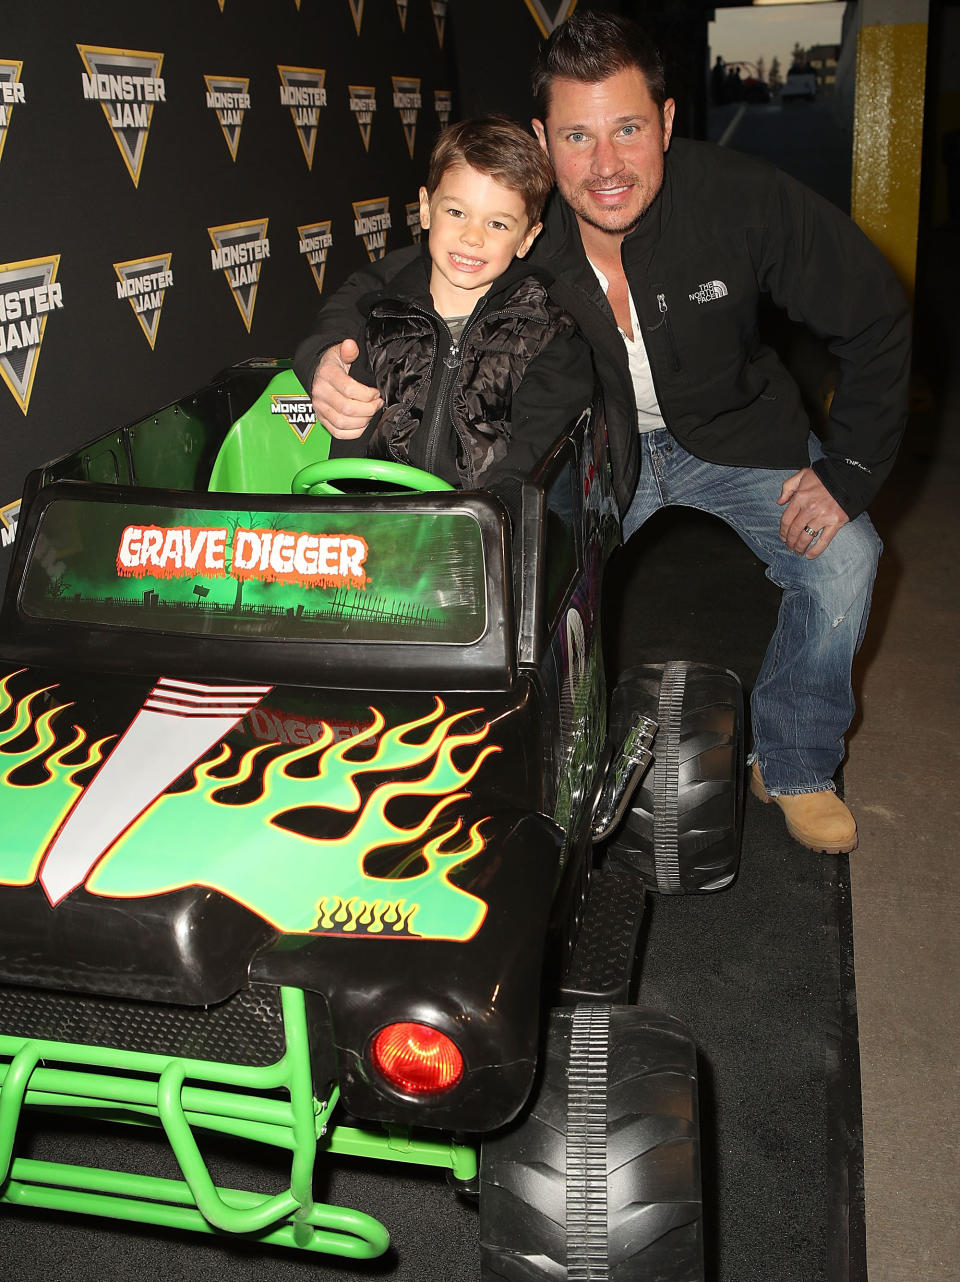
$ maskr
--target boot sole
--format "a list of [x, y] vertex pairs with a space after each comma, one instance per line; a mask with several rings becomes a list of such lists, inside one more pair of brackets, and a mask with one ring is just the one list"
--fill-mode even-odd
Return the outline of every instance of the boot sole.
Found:
[[[833, 855], [846, 854], [856, 850], [860, 841], [857, 833], [851, 842], [835, 843], [830, 844], [812, 841], [793, 826], [788, 817], [784, 814], [785, 823], [788, 833], [800, 844], [813, 852]], [[776, 798], [767, 793], [761, 782], [757, 780], [755, 773], [751, 770], [750, 777], [750, 791], [761, 803], [767, 805], [776, 803]]]

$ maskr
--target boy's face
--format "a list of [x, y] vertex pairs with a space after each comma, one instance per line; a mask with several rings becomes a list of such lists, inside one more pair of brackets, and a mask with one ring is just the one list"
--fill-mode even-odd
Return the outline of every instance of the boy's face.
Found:
[[420, 188], [420, 224], [428, 233], [428, 246], [433, 265], [429, 287], [435, 306], [441, 315], [451, 316], [467, 314], [515, 258], [525, 256], [542, 226], [539, 222], [530, 227], [523, 199], [519, 193], [465, 164], [447, 169], [431, 199], [425, 187]]

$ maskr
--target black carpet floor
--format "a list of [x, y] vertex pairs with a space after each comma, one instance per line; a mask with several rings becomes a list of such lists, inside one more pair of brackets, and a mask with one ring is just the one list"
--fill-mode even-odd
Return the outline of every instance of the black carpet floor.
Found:
[[[734, 886], [715, 896], [652, 899], [645, 923], [639, 1002], [678, 1016], [689, 1025], [700, 1049], [708, 1274], [710, 1282], [865, 1282], [859, 1082], [847, 860], [810, 855], [787, 838], [778, 811], [747, 797], [742, 869]], [[0, 1274], [11, 1282], [160, 1278], [167, 1282], [206, 1282], [211, 1279], [331, 1282], [347, 1278], [388, 1278], [395, 1282], [465, 1282], [476, 1277], [476, 1216], [436, 1176], [371, 1173], [359, 1166], [339, 1171], [328, 1186], [321, 1170], [316, 1196], [370, 1210], [389, 1226], [394, 1246], [377, 1265], [338, 1265], [320, 1257], [146, 1229], [23, 1211], [0, 1212]], [[750, 690], [776, 615], [777, 594], [753, 556], [721, 524], [690, 512], [662, 513], [613, 562], [620, 616], [609, 619], [610, 661], [620, 665], [680, 658], [720, 664], [735, 671]], [[238, 1149], [225, 1152], [214, 1174], [219, 1183], [264, 1187], [264, 1171]], [[83, 1162], [80, 1138], [60, 1131], [36, 1137], [36, 1154]], [[132, 1139], [112, 1139], [97, 1155], [103, 1164], [123, 1165]], [[157, 1147], [138, 1167], [177, 1177], [170, 1156]]]

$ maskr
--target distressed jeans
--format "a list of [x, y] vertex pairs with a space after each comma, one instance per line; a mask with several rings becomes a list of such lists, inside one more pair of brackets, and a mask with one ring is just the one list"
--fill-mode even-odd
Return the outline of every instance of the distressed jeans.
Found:
[[[778, 535], [782, 509], [776, 504], [784, 481], [798, 469], [772, 470], [712, 464], [690, 455], [665, 428], [640, 435], [641, 469], [639, 484], [622, 526], [625, 541], [659, 508], [673, 504], [691, 507], [722, 518], [767, 566], [766, 576], [783, 590], [778, 620], [751, 698], [754, 747], [751, 760], [757, 760], [765, 786], [771, 795], [834, 790], [833, 778], [844, 757], [844, 737], [854, 713], [850, 666], [864, 636], [881, 543], [866, 513], [842, 527], [819, 558], [808, 559], [788, 550]], [[818, 440], [811, 436], [811, 461], [822, 456]]]

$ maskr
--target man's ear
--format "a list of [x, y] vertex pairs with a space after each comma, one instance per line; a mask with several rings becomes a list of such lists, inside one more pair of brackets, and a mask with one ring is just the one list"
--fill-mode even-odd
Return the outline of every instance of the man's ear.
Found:
[[532, 129], [542, 149], [549, 154], [544, 123], [538, 119], [534, 118], [531, 122]]
[[421, 186], [419, 190], [419, 216], [421, 228], [425, 230], [429, 230], [430, 224], [429, 196], [426, 187]]
[[663, 149], [665, 153], [669, 146], [673, 127], [675, 111], [675, 101], [671, 98], [665, 100], [663, 108]]
[[535, 239], [542, 229], [542, 222], [537, 222], [531, 226], [521, 242], [516, 252], [516, 257], [521, 258], [525, 257], [529, 251]]

